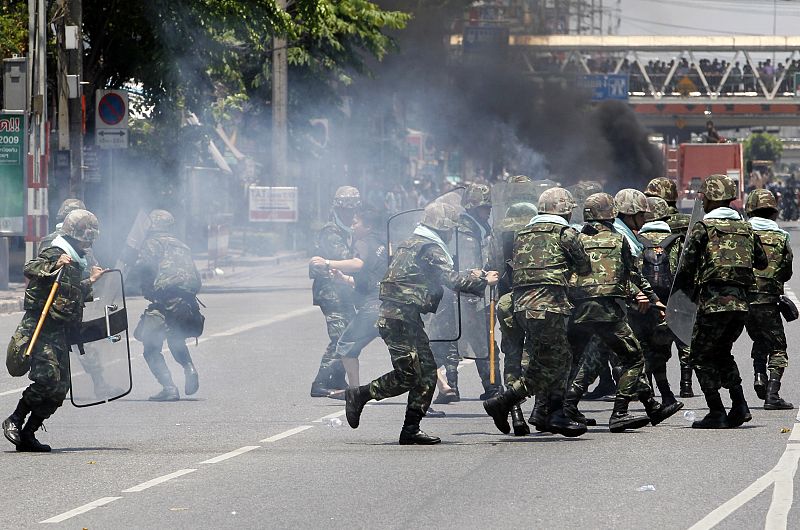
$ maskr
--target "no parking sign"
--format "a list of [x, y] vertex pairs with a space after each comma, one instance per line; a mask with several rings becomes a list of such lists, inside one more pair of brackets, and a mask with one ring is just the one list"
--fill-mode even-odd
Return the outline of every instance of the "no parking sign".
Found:
[[128, 92], [121, 90], [98, 90], [96, 94], [95, 133], [96, 146], [107, 149], [123, 149], [128, 147]]

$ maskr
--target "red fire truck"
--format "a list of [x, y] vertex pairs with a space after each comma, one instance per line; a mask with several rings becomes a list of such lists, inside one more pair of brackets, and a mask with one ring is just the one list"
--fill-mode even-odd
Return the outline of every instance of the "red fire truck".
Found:
[[686, 143], [674, 147], [668, 146], [664, 148], [666, 171], [666, 176], [677, 181], [678, 185], [678, 208], [685, 211], [691, 210], [697, 193], [704, 178], [712, 174], [726, 174], [737, 182], [738, 196], [733, 206], [739, 208], [743, 205], [744, 189], [744, 165], [743, 148], [741, 144], [737, 143], [703, 144], [699, 143]]

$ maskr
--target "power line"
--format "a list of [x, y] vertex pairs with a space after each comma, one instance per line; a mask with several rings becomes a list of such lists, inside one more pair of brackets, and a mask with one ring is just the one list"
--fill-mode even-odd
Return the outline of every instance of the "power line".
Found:
[[682, 25], [659, 22], [627, 16], [620, 16], [624, 20], [638, 22], [646, 24], [677, 29], [684, 29], [696, 31], [701, 31], [709, 33], [728, 35], [732, 34], [741, 35], [753, 35], [753, 33], [740, 32], [728, 31], [730, 30], [722, 31], [713, 29]]

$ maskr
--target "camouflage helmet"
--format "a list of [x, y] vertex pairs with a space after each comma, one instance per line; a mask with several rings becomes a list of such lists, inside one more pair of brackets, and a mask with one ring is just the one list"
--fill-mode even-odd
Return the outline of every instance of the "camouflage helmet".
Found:
[[540, 195], [538, 203], [538, 211], [542, 214], [548, 214], [563, 215], [570, 214], [576, 205], [572, 195], [568, 190], [560, 187], [553, 187], [546, 190]]
[[81, 209], [85, 210], [86, 208], [84, 203], [80, 199], [72, 198], [68, 198], [63, 201], [58, 211], [56, 216], [57, 222], [63, 223], [65, 219], [70, 212], [74, 210]]
[[584, 204], [583, 211], [584, 221], [593, 221], [614, 220], [617, 216], [617, 210], [614, 198], [610, 194], [604, 193], [594, 193], [587, 198]]
[[771, 191], [764, 189], [754, 189], [748, 196], [745, 208], [748, 215], [757, 210], [766, 209], [777, 211], [779, 210], [775, 196]]
[[99, 224], [95, 215], [87, 210], [83, 209], [74, 209], [66, 217], [62, 229], [65, 235], [82, 242], [92, 244], [99, 236]]
[[333, 201], [333, 207], [355, 209], [361, 207], [361, 198], [359, 190], [357, 188], [350, 186], [341, 186], [336, 190]]
[[736, 199], [737, 189], [735, 182], [726, 175], [722, 174], [714, 174], [707, 177], [703, 182], [698, 192], [703, 194], [705, 198], [711, 201], [723, 201]]
[[172, 214], [165, 210], [156, 209], [150, 212], [149, 219], [151, 224], [150, 229], [154, 231], [158, 231], [169, 232], [174, 226], [175, 220]]
[[458, 218], [458, 212], [456, 208], [449, 204], [441, 202], [434, 202], [427, 205], [424, 210], [424, 215], [421, 224], [436, 230], [445, 231], [453, 229], [457, 226]]
[[528, 183], [533, 181], [528, 176], [524, 175], [523, 175], [517, 175], [510, 177], [508, 180], [509, 183]]
[[490, 186], [483, 184], [470, 184], [466, 189], [463, 196], [461, 205], [466, 209], [471, 209], [483, 206], [491, 206], [492, 204]]
[[648, 184], [644, 192], [647, 197], [659, 197], [668, 202], [677, 202], [677, 183], [673, 180], [663, 177], [659, 177], [651, 180]]
[[538, 209], [533, 203], [527, 202], [519, 202], [511, 205], [506, 212], [506, 218], [525, 217], [530, 218], [538, 214]]
[[636, 214], [649, 211], [647, 197], [641, 191], [629, 188], [619, 191], [614, 198], [617, 209], [621, 214], [630, 215], [636, 215]]
[[664, 198], [658, 197], [651, 197], [653, 196], [647, 198], [649, 208], [649, 212], [645, 216], [646, 221], [653, 221], [664, 220], [670, 216], [669, 206]]

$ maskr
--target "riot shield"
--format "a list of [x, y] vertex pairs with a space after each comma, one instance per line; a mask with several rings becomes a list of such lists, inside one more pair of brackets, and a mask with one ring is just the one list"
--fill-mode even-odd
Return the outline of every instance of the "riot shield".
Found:
[[122, 275], [122, 271], [115, 268], [106, 272], [94, 285], [92, 301], [86, 304], [79, 335], [72, 339], [69, 361], [70, 373], [70, 393], [73, 406], [84, 407], [100, 404], [117, 399], [129, 393], [132, 387], [132, 383], [128, 337], [128, 322]]
[[[669, 328], [678, 339], [686, 344], [690, 344], [697, 313], [697, 305], [693, 298], [694, 281], [692, 284], [680, 289], [674, 284], [667, 304], [666, 319]], [[682, 253], [678, 265], [679, 272], [683, 265], [685, 249], [685, 243], [689, 236], [695, 223], [703, 218], [702, 200], [697, 199], [694, 205]]]
[[139, 210], [126, 239], [125, 244], [115, 264], [114, 269], [120, 271], [122, 282], [108, 282], [101, 285], [96, 283], [93, 289], [95, 295], [106, 300], [108, 304], [115, 305], [119, 305], [124, 296], [121, 288], [123, 283], [128, 280], [128, 277], [136, 262], [142, 245], [146, 238], [151, 225], [148, 213], [143, 210]]
[[[487, 358], [489, 353], [489, 293], [487, 287], [481, 295], [459, 293], [461, 317], [461, 334], [458, 341], [458, 351], [463, 358], [481, 359]], [[481, 239], [481, 235], [459, 227], [454, 238], [457, 246], [453, 249], [455, 253], [458, 269], [464, 271], [472, 269], [483, 269], [488, 257], [487, 253], [488, 241]]]

